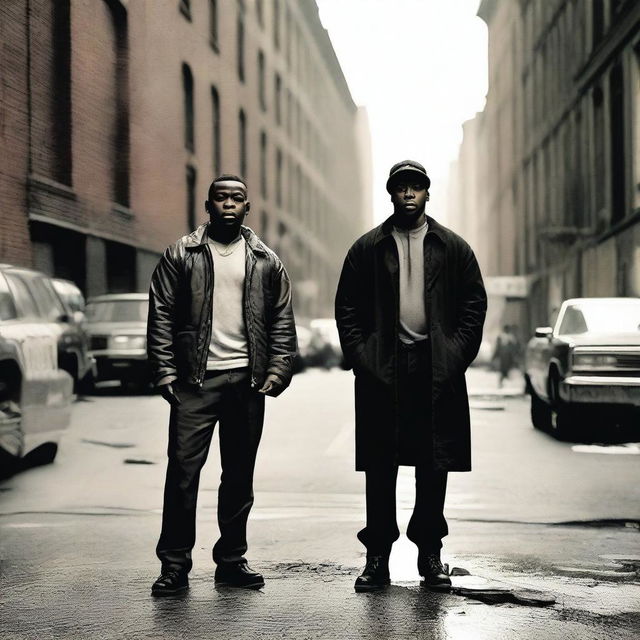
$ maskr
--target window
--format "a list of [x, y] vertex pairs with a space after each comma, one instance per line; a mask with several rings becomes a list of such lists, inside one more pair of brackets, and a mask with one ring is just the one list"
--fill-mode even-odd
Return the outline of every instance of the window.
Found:
[[291, 63], [292, 45], [292, 18], [290, 9], [287, 4], [285, 15], [285, 57], [288, 67]]
[[197, 178], [196, 170], [193, 166], [189, 165], [186, 168], [186, 182], [187, 200], [186, 204], [187, 210], [187, 225], [189, 230], [192, 230], [196, 228], [196, 196], [195, 192], [196, 188], [196, 176]]
[[137, 252], [134, 246], [112, 241], [105, 241], [106, 274], [107, 290], [110, 293], [124, 293], [131, 292], [136, 290], [137, 258]]
[[6, 278], [13, 296], [14, 301], [17, 308], [19, 317], [38, 317], [38, 312], [35, 300], [24, 282], [14, 274], [6, 273]]
[[576, 334], [586, 333], [588, 329], [583, 313], [577, 307], [568, 307], [565, 312], [559, 331], [558, 330], [559, 335]]
[[211, 46], [217, 51], [219, 50], [218, 37], [218, 5], [217, 0], [209, 0], [209, 37]]
[[609, 0], [609, 8], [610, 20], [613, 22], [617, 15], [620, 11], [625, 0]]
[[611, 196], [612, 208], [611, 223], [614, 224], [625, 218], [626, 200], [625, 175], [626, 168], [625, 157], [625, 106], [624, 83], [622, 65], [619, 63], [614, 66], [609, 78], [610, 128], [611, 152]]
[[33, 275], [26, 273], [20, 273], [19, 277], [24, 283], [32, 294], [35, 301], [39, 316], [49, 321], [56, 322], [65, 314], [65, 310], [57, 295], [52, 289], [52, 285], [41, 276]]
[[259, 99], [260, 105], [263, 111], [266, 111], [267, 107], [266, 101], [265, 78], [265, 57], [263, 51], [259, 50], [258, 55], [258, 85]]
[[240, 173], [242, 177], [246, 179], [247, 171], [247, 130], [246, 116], [244, 110], [240, 109], [238, 118], [239, 124], [239, 157]]
[[276, 123], [280, 126], [282, 119], [282, 83], [280, 75], [276, 72], [274, 82], [274, 91], [275, 113]]
[[592, 5], [592, 46], [595, 47], [600, 41], [604, 33], [604, 5], [603, 0], [593, 0]]
[[[268, 241], [267, 237], [269, 226], [269, 221], [267, 212], [264, 209], [261, 213], [260, 226], [260, 238], [264, 241]], [[1, 291], [0, 294], [1, 296]]]
[[191, 4], [190, 0], [179, 0], [179, 9], [185, 18], [190, 21], [192, 20], [191, 11]]
[[[594, 151], [594, 175], [599, 176], [604, 176], [606, 171], [605, 160], [605, 128], [604, 105], [604, 95], [602, 89], [596, 85], [593, 91], [592, 97], [593, 105], [593, 129]], [[603, 211], [606, 205], [606, 190], [603, 188], [595, 188], [595, 198], [596, 214], [600, 220]]]
[[87, 318], [92, 322], [146, 322], [148, 315], [148, 310], [149, 304], [147, 300], [116, 300], [110, 300], [96, 301], [87, 305], [86, 312]]
[[51, 94], [52, 147], [55, 154], [55, 159], [53, 163], [54, 179], [66, 185], [72, 185], [71, 114], [71, 44], [70, 21], [70, 0], [59, 0], [53, 4], [53, 72], [52, 76], [54, 85]]
[[280, 0], [273, 0], [273, 39], [275, 48], [279, 50], [280, 42]]
[[278, 148], [276, 151], [276, 204], [280, 207], [282, 204], [282, 169], [283, 159], [281, 150]]
[[129, 117], [128, 38], [128, 31], [127, 12], [118, 2], [110, 5], [115, 35], [116, 55], [115, 71], [116, 103], [116, 113], [114, 127], [114, 147], [115, 151], [112, 170], [113, 171], [114, 201], [128, 208], [130, 203], [129, 154]]
[[244, 11], [243, 7], [240, 3], [238, 6], [237, 23], [237, 70], [240, 81], [245, 82], [245, 61], [244, 57], [245, 49], [244, 42], [245, 38], [244, 17]]
[[267, 197], [267, 134], [263, 130], [260, 135], [260, 180], [261, 196], [266, 199]]
[[288, 135], [291, 135], [292, 117], [292, 95], [290, 90], [287, 90], [286, 107], [286, 130]]
[[183, 62], [182, 69], [183, 92], [184, 114], [184, 139], [185, 147], [193, 153], [195, 149], [194, 138], [194, 86], [192, 73], [189, 66]]
[[259, 27], [264, 27], [264, 11], [263, 0], [256, 0], [255, 4], [256, 8], [256, 12], [258, 24], [261, 26]]
[[220, 166], [221, 162], [221, 148], [220, 125], [220, 104], [219, 95], [217, 89], [212, 86], [211, 88], [212, 110], [212, 166], [214, 175], [218, 176], [221, 172]]

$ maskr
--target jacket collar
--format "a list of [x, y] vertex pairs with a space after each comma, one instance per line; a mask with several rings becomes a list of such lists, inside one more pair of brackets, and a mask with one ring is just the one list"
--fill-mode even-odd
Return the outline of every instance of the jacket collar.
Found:
[[[447, 244], [446, 229], [434, 219], [427, 215], [426, 217], [428, 225], [428, 229], [427, 234], [430, 235], [432, 234], [440, 240], [445, 245]], [[390, 216], [379, 226], [374, 241], [374, 245], [376, 245], [385, 238], [391, 235], [393, 228], [392, 216]]]
[[[210, 223], [206, 222], [201, 225], [191, 233], [185, 237], [185, 249], [192, 250], [207, 244], [207, 236], [208, 228]], [[254, 253], [258, 253], [266, 255], [267, 251], [266, 247], [254, 232], [246, 226], [241, 226], [241, 233], [247, 244]]]

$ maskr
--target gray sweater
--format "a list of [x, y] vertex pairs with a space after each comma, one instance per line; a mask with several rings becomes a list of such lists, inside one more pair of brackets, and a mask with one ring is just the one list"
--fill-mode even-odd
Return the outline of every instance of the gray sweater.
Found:
[[394, 227], [392, 234], [398, 249], [399, 258], [400, 306], [400, 340], [406, 343], [414, 342], [426, 339], [428, 330], [424, 294], [424, 240], [428, 227], [426, 220], [424, 225], [415, 229], [405, 230]]

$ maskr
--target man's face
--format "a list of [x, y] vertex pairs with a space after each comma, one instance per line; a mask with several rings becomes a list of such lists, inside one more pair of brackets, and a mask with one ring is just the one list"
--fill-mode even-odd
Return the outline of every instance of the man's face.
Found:
[[245, 185], [240, 182], [232, 180], [215, 182], [209, 198], [211, 199], [206, 202], [206, 208], [210, 216], [212, 223], [230, 229], [241, 225], [250, 208], [250, 204], [247, 198], [247, 191]]
[[428, 195], [425, 181], [418, 175], [414, 172], [409, 172], [399, 175], [391, 187], [391, 198], [394, 208], [394, 213], [397, 218], [402, 221], [411, 222], [415, 221], [424, 211]]

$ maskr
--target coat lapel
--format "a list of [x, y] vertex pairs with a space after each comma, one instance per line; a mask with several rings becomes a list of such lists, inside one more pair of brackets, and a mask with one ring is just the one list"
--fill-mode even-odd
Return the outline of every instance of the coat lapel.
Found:
[[425, 287], [427, 291], [432, 289], [444, 264], [446, 247], [445, 237], [442, 226], [430, 216], [427, 215], [428, 229], [424, 242], [425, 266]]
[[445, 249], [444, 245], [436, 240], [425, 238], [425, 286], [428, 291], [432, 289], [438, 277], [444, 263]]

